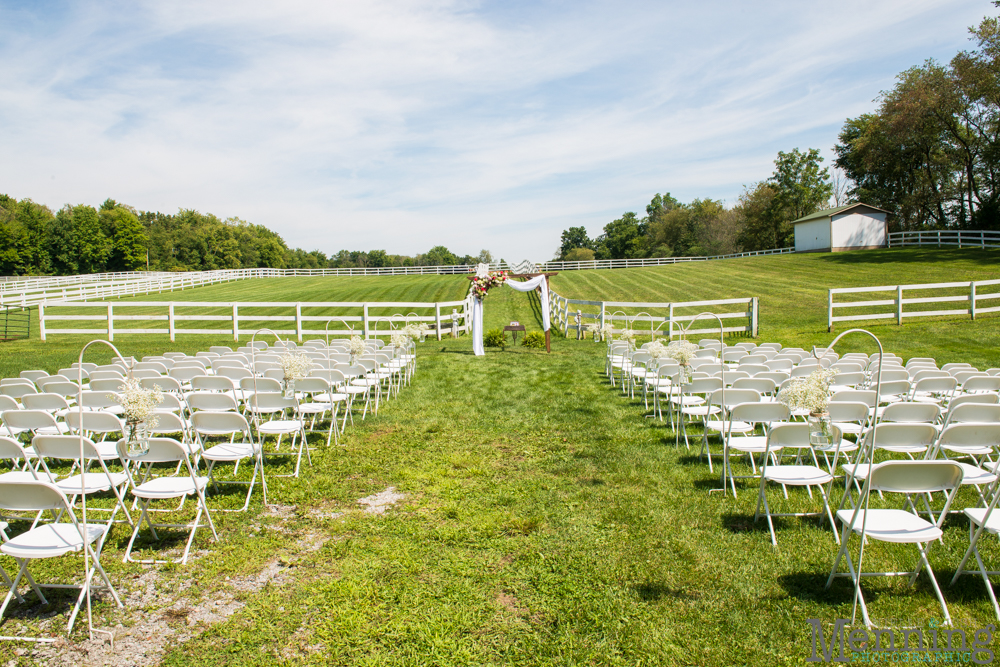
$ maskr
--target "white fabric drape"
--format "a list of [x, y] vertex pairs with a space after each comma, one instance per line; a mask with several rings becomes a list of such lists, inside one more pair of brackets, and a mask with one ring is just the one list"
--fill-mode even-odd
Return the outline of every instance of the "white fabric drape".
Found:
[[[540, 301], [544, 331], [549, 331], [550, 327], [548, 290], [545, 276], [541, 275], [529, 280], [523, 281], [515, 281], [508, 279], [506, 284], [517, 291], [528, 292], [541, 286], [541, 296]], [[472, 328], [474, 355], [479, 356], [485, 355], [483, 340], [483, 304], [481, 299], [473, 299], [472, 318], [473, 316]]]

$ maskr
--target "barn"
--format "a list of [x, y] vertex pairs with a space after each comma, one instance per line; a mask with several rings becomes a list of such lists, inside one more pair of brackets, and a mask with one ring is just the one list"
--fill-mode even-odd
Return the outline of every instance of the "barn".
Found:
[[856, 203], [829, 209], [821, 210], [792, 222], [794, 229], [796, 252], [824, 252], [880, 248], [887, 246], [887, 211], [862, 203]]

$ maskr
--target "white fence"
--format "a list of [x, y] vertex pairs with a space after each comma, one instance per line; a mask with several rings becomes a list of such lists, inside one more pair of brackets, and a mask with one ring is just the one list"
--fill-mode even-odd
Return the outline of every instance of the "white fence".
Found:
[[[896, 319], [897, 324], [902, 325], [904, 318], [934, 316], [969, 316], [973, 319], [980, 313], [1000, 312], [1000, 306], [980, 307], [978, 302], [1000, 299], [1000, 291], [982, 292], [982, 288], [1000, 285], [1000, 280], [867, 287], [857, 288], [829, 288], [828, 301], [828, 331], [832, 331], [835, 322], [865, 320]], [[835, 294], [870, 294], [875, 293], [892, 294], [891, 298], [835, 302]], [[905, 306], [911, 306], [937, 303], [960, 303], [961, 307], [935, 310], [913, 309], [907, 310]], [[872, 312], [835, 316], [835, 309], [845, 308], [876, 309]], [[908, 291], [924, 293], [930, 291], [939, 293], [926, 296], [905, 298], [904, 293]], [[891, 306], [891, 310], [886, 310], [886, 306]]]
[[[739, 326], [723, 326], [723, 332], [747, 334], [756, 338], [758, 331], [759, 302], [757, 297], [686, 302], [660, 303], [597, 301], [567, 299], [550, 290], [550, 315], [554, 328], [561, 329], [566, 336], [574, 329], [579, 337], [583, 336], [585, 325], [594, 322], [603, 325], [610, 322], [613, 328], [616, 322], [626, 323], [638, 333], [645, 334], [647, 324], [651, 338], [658, 336], [673, 337], [677, 325], [687, 325], [701, 312], [711, 312], [719, 317], [724, 323], [728, 320], [741, 320]], [[696, 334], [718, 334], [719, 329], [714, 318], [702, 318], [708, 328], [692, 329], [687, 333]], [[724, 309], [724, 312], [716, 312], [716, 306], [741, 306], [738, 310]], [[579, 306], [586, 306], [592, 309], [585, 313]], [[614, 333], [620, 333], [623, 328], [614, 328]], [[660, 311], [659, 315], [648, 311]], [[580, 317], [577, 323], [577, 313]]]
[[[168, 334], [172, 342], [179, 335], [232, 335], [237, 342], [241, 335], [248, 336], [264, 326], [282, 335], [294, 335], [301, 342], [304, 336], [342, 335], [385, 336], [408, 323], [431, 323], [439, 341], [444, 333], [468, 333], [471, 327], [471, 307], [466, 299], [461, 301], [435, 302], [134, 302], [101, 303], [51, 302], [39, 305], [39, 329], [42, 342], [52, 335], [78, 334], [105, 335], [112, 341], [118, 336], [134, 334]], [[60, 322], [81, 322], [99, 322], [92, 328], [56, 328]], [[284, 323], [294, 323], [294, 328], [279, 328]]]
[[895, 232], [888, 234], [888, 247], [932, 247], [955, 246], [961, 248], [969, 247], [992, 248], [1000, 248], [1000, 232], [995, 231], [951, 230], [937, 230], [933, 231]]
[[794, 248], [775, 249], [714, 256], [680, 257], [633, 259], [598, 260], [580, 261], [555, 261], [545, 262], [537, 265], [538, 271], [555, 271], [636, 268], [692, 262], [781, 254], [794, 253]]

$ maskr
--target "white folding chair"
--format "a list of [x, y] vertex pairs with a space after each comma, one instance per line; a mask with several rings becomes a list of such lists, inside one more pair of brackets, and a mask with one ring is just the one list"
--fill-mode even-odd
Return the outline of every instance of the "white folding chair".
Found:
[[[301, 413], [296, 411], [297, 400], [293, 398], [285, 399], [281, 393], [258, 392], [247, 401], [248, 410], [252, 416], [262, 457], [270, 455], [284, 456], [284, 453], [278, 451], [283, 436], [288, 435], [292, 438], [291, 449], [294, 454], [298, 442], [298, 448], [294, 470], [291, 474], [285, 475], [272, 474], [272, 477], [299, 477], [302, 454], [305, 449], [307, 460], [311, 466], [311, 456], [307, 444], [304, 423]], [[264, 441], [267, 436], [276, 436], [275, 452], [264, 452]], [[290, 411], [295, 417], [290, 419], [285, 417], [285, 411]]]
[[[823, 508], [832, 528], [834, 537], [839, 542], [836, 527], [828, 500], [826, 486], [834, 480], [833, 476], [819, 467], [810, 440], [809, 425], [805, 423], [785, 423], [774, 425], [768, 432], [761, 467], [758, 501], [754, 519], [755, 523], [762, 514], [766, 517], [773, 546], [777, 546], [776, 537], [772, 518], [780, 516], [819, 516], [817, 512], [772, 513], [767, 498], [766, 489], [769, 482], [782, 485], [783, 489], [788, 486], [797, 486], [804, 487], [811, 492], [812, 487], [817, 487], [823, 502]], [[771, 453], [783, 453], [788, 449], [796, 449], [800, 453], [804, 450], [811, 454], [813, 465], [797, 463], [793, 464], [771, 464]], [[835, 440], [840, 441], [839, 433], [835, 432]]]
[[[204, 494], [209, 478], [195, 475], [186, 447], [172, 438], [149, 438], [149, 451], [140, 455], [129, 455], [127, 441], [118, 441], [119, 454], [123, 460], [131, 460], [137, 463], [176, 463], [180, 468], [171, 476], [161, 476], [143, 479], [138, 484], [130, 473], [129, 480], [132, 495], [138, 500], [141, 513], [127, 546], [123, 562], [134, 562], [151, 564], [166, 563], [186, 564], [195, 534], [204, 515], [212, 531], [215, 543], [219, 540]], [[149, 525], [153, 540], [160, 540], [156, 529], [171, 528], [183, 528], [188, 530], [188, 538], [182, 556], [175, 560], [135, 559], [131, 557], [134, 544], [143, 524]], [[183, 502], [187, 496], [197, 496], [197, 509], [194, 521], [187, 523], [154, 523], [150, 515], [150, 506], [154, 501], [179, 499]]]
[[[217, 463], [234, 463], [233, 478], [220, 483], [249, 485], [243, 507], [237, 510], [219, 509], [215, 511], [244, 511], [248, 509], [251, 496], [258, 475], [260, 473], [265, 505], [267, 488], [262, 463], [261, 450], [253, 438], [249, 424], [244, 416], [236, 412], [217, 412], [199, 411], [191, 414], [192, 429], [203, 452], [202, 456], [208, 463], [208, 477], [217, 491], [219, 482], [214, 477], [213, 471]], [[237, 479], [239, 463], [248, 459], [253, 459], [254, 470], [249, 482]], [[206, 447], [207, 438], [228, 436], [230, 441]]]
[[79, 586], [67, 584], [40, 584], [33, 579], [28, 571], [28, 565], [33, 560], [57, 557], [86, 549], [91, 565], [84, 572], [83, 583], [67, 623], [67, 634], [71, 632], [82, 602], [91, 587], [94, 574], [99, 574], [118, 607], [123, 606], [99, 560], [99, 555], [93, 548], [93, 543], [103, 541], [109, 527], [104, 524], [80, 524], [64, 493], [53, 483], [41, 481], [0, 482], [0, 509], [41, 513], [47, 510], [70, 520], [66, 523], [48, 523], [36, 526], [0, 545], [0, 552], [14, 558], [20, 568], [0, 609], [1, 618], [23, 577], [28, 579], [29, 584], [44, 605], [48, 603], [41, 588], [75, 588]]
[[[862, 612], [865, 626], [873, 627], [860, 584], [862, 576], [908, 576], [911, 586], [924, 566], [943, 612], [945, 625], [951, 625], [951, 619], [944, 599], [927, 558], [927, 545], [943, 536], [941, 525], [962, 481], [962, 468], [953, 462], [925, 461], [887, 461], [873, 467], [865, 483], [859, 502], [854, 509], [837, 510], [836, 518], [842, 524], [841, 545], [826, 584], [827, 589], [836, 577], [851, 577]], [[895, 543], [915, 544], [921, 561], [914, 570], [909, 572], [869, 572], [857, 571], [849, 552], [849, 535], [858, 534], [863, 548], [866, 539]], [[869, 509], [868, 500], [872, 491], [904, 494], [911, 505], [913, 496], [945, 491], [947, 499], [937, 521], [933, 523], [909, 511], [901, 509]], [[839, 572], [841, 560], [846, 560], [848, 572]]]

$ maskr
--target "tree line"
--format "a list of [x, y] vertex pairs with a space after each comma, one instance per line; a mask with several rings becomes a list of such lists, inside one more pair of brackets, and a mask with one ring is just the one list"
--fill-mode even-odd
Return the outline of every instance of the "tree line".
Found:
[[98, 209], [88, 205], [65, 206], [56, 212], [27, 198], [20, 200], [0, 193], [0, 275], [63, 275], [140, 270], [167, 271], [185, 271], [269, 267], [274, 268], [326, 268], [472, 264], [494, 259], [485, 249], [476, 256], [458, 256], [442, 245], [415, 256], [390, 255], [383, 250], [359, 251], [342, 251], [329, 256], [318, 250], [307, 252], [299, 248], [289, 249], [279, 234], [261, 225], [252, 224], [235, 217], [221, 219], [213, 215], [182, 208], [177, 214], [141, 211], [108, 198]]
[[642, 218], [630, 211], [603, 227], [603, 233], [591, 240], [582, 226], [564, 230], [555, 259], [570, 260], [712, 255], [786, 247], [794, 243], [791, 221], [827, 207], [862, 202], [888, 211], [889, 231], [949, 229], [1000, 230], [1000, 19], [992, 17], [969, 29], [976, 48], [958, 53], [947, 65], [929, 60], [898, 75], [896, 85], [876, 98], [877, 110], [846, 121], [839, 133], [832, 179], [816, 149], [778, 154], [771, 178], [745, 188], [732, 207], [712, 199], [697, 199], [685, 205], [667, 194], [654, 196]]
[[584, 227], [572, 227], [563, 231], [556, 259], [570, 261], [656, 257], [725, 255], [737, 252], [785, 247], [793, 242], [791, 221], [816, 211], [826, 205], [835, 191], [828, 169], [820, 167], [823, 160], [817, 148], [802, 152], [797, 148], [787, 153], [779, 152], [775, 162], [775, 170], [770, 178], [745, 188], [736, 205], [727, 208], [721, 200], [697, 199], [689, 203], [681, 203], [668, 193], [655, 195], [646, 207], [646, 215], [640, 219], [635, 212], [626, 212], [619, 218], [604, 226], [602, 234], [591, 240]]

